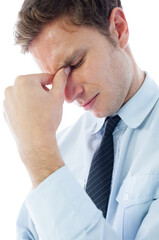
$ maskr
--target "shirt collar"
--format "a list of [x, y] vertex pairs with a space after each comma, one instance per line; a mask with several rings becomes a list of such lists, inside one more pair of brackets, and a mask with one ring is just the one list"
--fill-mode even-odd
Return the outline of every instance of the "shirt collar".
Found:
[[95, 116], [90, 112], [87, 112], [87, 120], [88, 118], [88, 114], [90, 118], [91, 116], [91, 121], [88, 122], [91, 122], [90, 129], [92, 134], [95, 134], [100, 131], [102, 127], [104, 124], [106, 117], [100, 118], [99, 118]]
[[[152, 80], [147, 72], [145, 72], [146, 76], [144, 81], [142, 85], [138, 91], [136, 93], [126, 104], [121, 107], [115, 115], [118, 114], [125, 123], [129, 128], [137, 128], [144, 120], [150, 112], [159, 98], [159, 88], [157, 84]], [[99, 132], [102, 128], [104, 124], [106, 118], [105, 117], [101, 118], [98, 118], [92, 115], [94, 121], [94, 125], [92, 130], [91, 128], [91, 133], [95, 133]]]
[[139, 127], [142, 122], [143, 122], [154, 106], [159, 98], [159, 88], [157, 84], [151, 79], [147, 72], [145, 72], [146, 74], [145, 80], [140, 88], [136, 93], [126, 104], [121, 107], [117, 113], [129, 128], [135, 128]]

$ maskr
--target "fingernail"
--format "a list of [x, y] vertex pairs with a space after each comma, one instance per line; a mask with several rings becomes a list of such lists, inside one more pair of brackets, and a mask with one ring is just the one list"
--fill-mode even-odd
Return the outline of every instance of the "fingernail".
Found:
[[69, 75], [71, 69], [69, 68], [71, 67], [66, 67], [68, 68], [64, 68], [64, 71], [67, 76]]

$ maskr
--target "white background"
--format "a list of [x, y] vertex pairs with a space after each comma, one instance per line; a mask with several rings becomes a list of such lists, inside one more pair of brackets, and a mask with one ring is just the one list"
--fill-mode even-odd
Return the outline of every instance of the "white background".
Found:
[[[0, 152], [0, 238], [8, 240], [15, 238], [15, 224], [17, 215], [20, 207], [25, 197], [31, 186], [30, 180], [24, 167], [19, 157], [15, 142], [10, 132], [8, 127], [3, 118], [3, 107], [4, 89], [8, 86], [13, 84], [16, 76], [22, 74], [38, 73], [40, 71], [34, 62], [30, 55], [26, 55], [24, 56], [20, 54], [20, 49], [14, 46], [13, 30], [15, 21], [16, 21], [18, 11], [22, 3], [22, 0], [10, 1], [6, 0], [4, 1], [0, 0], [0, 6], [1, 10], [0, 17], [0, 147], [1, 145]], [[134, 1], [127, 0], [123, 0], [123, 5], [129, 26], [130, 32], [130, 38], [129, 42], [133, 53], [138, 64], [142, 69], [148, 71], [155, 81], [159, 83], [159, 26], [158, 10], [159, 6], [158, 0], [132, 0]], [[60, 129], [72, 123], [81, 115], [82, 111], [74, 105], [65, 104], [63, 120]]]

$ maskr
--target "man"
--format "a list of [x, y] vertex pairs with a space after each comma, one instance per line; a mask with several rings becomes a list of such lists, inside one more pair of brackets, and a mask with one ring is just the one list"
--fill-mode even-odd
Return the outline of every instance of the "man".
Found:
[[[27, 169], [32, 182], [33, 188], [26, 198], [19, 215], [17, 223], [17, 240], [53, 239], [58, 240], [83, 240], [87, 239], [96, 240], [115, 240], [119, 239], [128, 240], [157, 240], [159, 235], [159, 218], [158, 214], [159, 206], [159, 166], [158, 162], [159, 154], [158, 144], [159, 140], [158, 128], [159, 114], [159, 89], [147, 73], [142, 71], [136, 64], [128, 44], [129, 34], [127, 22], [119, 0], [84, 0], [51, 0], [25, 0], [19, 15], [16, 31], [16, 42], [21, 45], [23, 53], [29, 51], [34, 57], [44, 73], [17, 77], [13, 86], [8, 87], [5, 92], [4, 108], [6, 119], [14, 135], [21, 158]], [[62, 108], [64, 99], [69, 102], [75, 101], [87, 111], [72, 128], [65, 130], [56, 137], [56, 132], [62, 117]], [[45, 86], [52, 83], [51, 91]]]

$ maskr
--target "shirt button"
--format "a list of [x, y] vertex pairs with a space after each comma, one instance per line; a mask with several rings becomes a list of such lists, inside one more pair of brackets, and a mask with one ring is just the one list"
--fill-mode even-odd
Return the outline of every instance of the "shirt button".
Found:
[[128, 201], [129, 199], [129, 195], [130, 194], [126, 193], [124, 195], [124, 199], [123, 197], [124, 201]]

